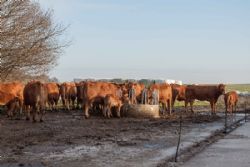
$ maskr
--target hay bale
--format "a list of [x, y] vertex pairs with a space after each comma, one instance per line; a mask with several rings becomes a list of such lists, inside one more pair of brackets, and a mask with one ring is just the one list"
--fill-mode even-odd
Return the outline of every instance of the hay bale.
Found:
[[150, 105], [138, 104], [140, 105], [125, 104], [122, 108], [122, 115], [125, 117], [142, 118], [158, 118], [160, 117], [159, 106], [160, 105]]

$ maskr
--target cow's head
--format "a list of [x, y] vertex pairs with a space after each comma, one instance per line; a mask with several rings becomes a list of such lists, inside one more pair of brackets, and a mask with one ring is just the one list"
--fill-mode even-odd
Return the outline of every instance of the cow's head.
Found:
[[218, 87], [218, 89], [221, 94], [225, 94], [225, 85], [223, 84], [219, 84]]
[[186, 96], [186, 87], [184, 86], [180, 86], [178, 92], [177, 100], [181, 101], [184, 100], [185, 100]]

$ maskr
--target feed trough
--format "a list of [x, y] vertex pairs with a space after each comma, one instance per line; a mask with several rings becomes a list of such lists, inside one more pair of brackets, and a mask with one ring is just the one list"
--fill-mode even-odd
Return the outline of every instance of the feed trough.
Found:
[[125, 117], [142, 118], [158, 118], [160, 117], [159, 106], [160, 105], [153, 105], [137, 104], [125, 104], [122, 108], [122, 115]]

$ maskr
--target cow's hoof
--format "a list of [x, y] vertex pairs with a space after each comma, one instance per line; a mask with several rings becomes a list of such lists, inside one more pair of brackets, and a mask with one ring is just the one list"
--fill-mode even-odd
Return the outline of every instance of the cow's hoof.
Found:
[[35, 123], [38, 121], [34, 120], [31, 122]]
[[89, 115], [84, 115], [85, 120], [86, 119], [89, 119]]
[[40, 121], [41, 123], [45, 121], [41, 119]]

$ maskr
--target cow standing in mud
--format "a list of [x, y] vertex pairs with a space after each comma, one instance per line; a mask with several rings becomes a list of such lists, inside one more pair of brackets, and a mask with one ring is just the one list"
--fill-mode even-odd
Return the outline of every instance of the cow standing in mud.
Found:
[[12, 119], [14, 115], [20, 108], [20, 99], [12, 94], [5, 92], [4, 92], [0, 90], [0, 106], [2, 105], [7, 106], [7, 117], [10, 117]]
[[166, 83], [161, 83], [163, 84], [154, 84], [150, 85], [149, 90], [150, 93], [149, 97], [150, 102], [151, 100], [151, 105], [153, 100], [154, 102], [155, 97], [153, 96], [155, 92], [158, 92], [158, 97], [157, 101], [163, 105], [163, 110], [166, 110], [166, 108], [171, 116], [172, 108], [172, 89], [170, 85]]
[[232, 113], [235, 112], [236, 112], [236, 110], [238, 99], [239, 98], [237, 93], [234, 91], [230, 91], [232, 92], [229, 92], [224, 95], [224, 99], [226, 110], [227, 113], [228, 111]]
[[57, 107], [56, 109], [60, 96], [59, 89], [59, 85], [56, 83], [46, 83], [45, 85], [47, 89], [48, 93], [48, 100], [49, 108], [52, 110], [57, 110]]
[[83, 94], [82, 90], [83, 92], [83, 87], [85, 83], [85, 81], [80, 81], [82, 82], [76, 83], [77, 96], [76, 94], [77, 98], [77, 106], [76, 104], [77, 107], [75, 108], [80, 109], [81, 107], [82, 102], [83, 104]]
[[114, 109], [117, 117], [120, 118], [120, 112], [122, 104], [122, 100], [119, 97], [112, 94], [109, 94], [105, 96], [104, 101], [103, 113], [104, 117], [111, 118], [109, 117], [113, 117], [112, 110], [113, 109]]
[[26, 110], [26, 120], [30, 120], [30, 111], [32, 114], [33, 122], [36, 122], [36, 118], [38, 113], [40, 116], [40, 122], [43, 122], [43, 117], [45, 113], [45, 109], [48, 98], [48, 93], [46, 85], [38, 81], [33, 81], [31, 82], [30, 82], [25, 86], [23, 94], [24, 98], [24, 103]]
[[74, 110], [75, 108], [75, 101], [77, 97], [77, 89], [75, 83], [73, 83], [65, 82], [60, 85], [59, 90], [63, 105], [64, 109], [70, 110], [70, 103]]
[[193, 108], [193, 104], [195, 100], [206, 101], [210, 102], [211, 108], [211, 114], [215, 114], [216, 110], [216, 104], [220, 96], [225, 93], [225, 86], [224, 84], [220, 84], [218, 85], [188, 85], [186, 88], [186, 89], [185, 108], [187, 112], [188, 103], [190, 103], [192, 113], [193, 112], [194, 112]]

